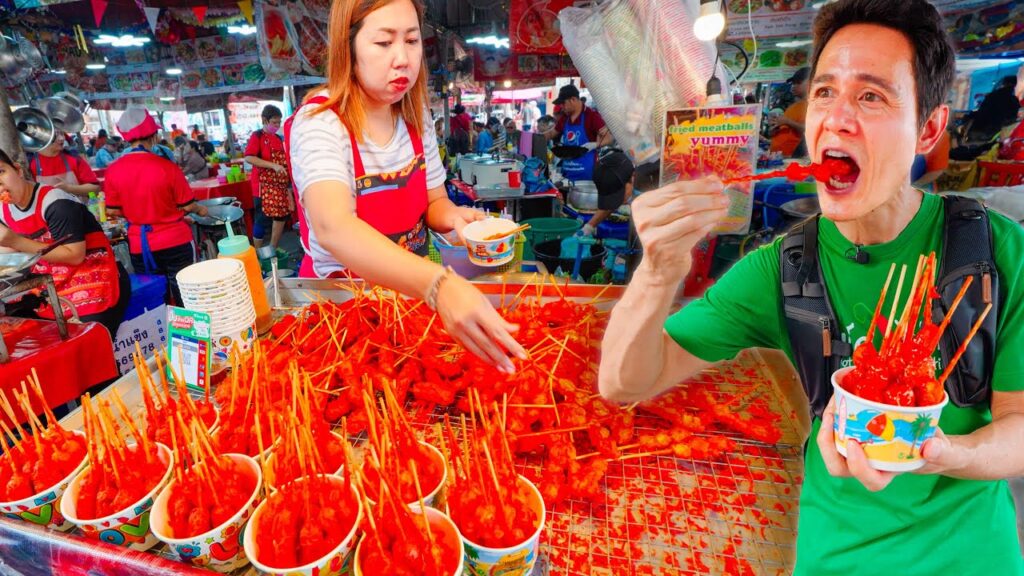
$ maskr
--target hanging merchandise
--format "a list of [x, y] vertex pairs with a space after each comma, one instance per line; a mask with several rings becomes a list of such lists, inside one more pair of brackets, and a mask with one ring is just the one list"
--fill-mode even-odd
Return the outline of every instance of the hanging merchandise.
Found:
[[557, 54], [564, 53], [562, 37], [558, 24], [558, 16], [561, 10], [573, 5], [573, 0], [512, 0], [509, 9], [509, 42], [512, 53]]
[[621, 148], [628, 151], [638, 163], [646, 161], [657, 152], [652, 141], [645, 142], [635, 130], [631, 130], [627, 117], [633, 97], [628, 90], [621, 89], [626, 83], [624, 75], [616, 64], [602, 31], [602, 21], [600, 13], [590, 8], [565, 8], [559, 15], [564, 44], [569, 53], [593, 99], [593, 107], [598, 110]]
[[329, 13], [324, 2], [288, 3], [278, 6], [276, 2], [257, 0], [255, 4], [255, 16], [260, 56], [263, 66], [272, 80], [287, 74], [303, 74], [320, 77], [325, 73], [327, 49], [327, 22]]
[[[715, 67], [715, 43], [699, 41], [693, 34], [693, 16], [690, 11], [693, 3], [685, 3], [678, 0], [628, 0], [637, 16], [643, 30], [648, 30], [652, 35], [663, 75], [674, 93], [678, 102], [691, 106], [702, 104], [706, 96], [706, 87]], [[716, 75], [721, 79], [725, 76], [720, 72]], [[723, 81], [723, 86], [729, 85]]]

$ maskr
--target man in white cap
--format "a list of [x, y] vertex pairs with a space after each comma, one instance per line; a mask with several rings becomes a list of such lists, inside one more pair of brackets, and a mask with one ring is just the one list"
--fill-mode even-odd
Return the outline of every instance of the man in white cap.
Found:
[[180, 304], [181, 300], [175, 277], [178, 271], [195, 262], [195, 248], [191, 229], [184, 219], [185, 213], [194, 213], [204, 217], [208, 214], [206, 208], [196, 203], [194, 195], [181, 169], [173, 162], [155, 153], [159, 127], [147, 110], [140, 106], [130, 106], [121, 116], [117, 123], [118, 132], [131, 144], [131, 148], [107, 169], [104, 188], [108, 212], [122, 216], [128, 221], [128, 237], [133, 267], [137, 273], [166, 275], [173, 302]]

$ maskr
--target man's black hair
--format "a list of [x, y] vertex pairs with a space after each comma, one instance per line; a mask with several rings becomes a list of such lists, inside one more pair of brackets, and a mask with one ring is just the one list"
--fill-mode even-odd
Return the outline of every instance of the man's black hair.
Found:
[[944, 102], [955, 78], [955, 52], [938, 10], [926, 0], [840, 0], [822, 7], [813, 24], [814, 46], [811, 62], [812, 80], [815, 76], [818, 61], [824, 48], [835, 33], [844, 27], [856, 24], [871, 24], [893, 29], [903, 34], [912, 46], [914, 53], [913, 59], [918, 125], [922, 126], [932, 111]]

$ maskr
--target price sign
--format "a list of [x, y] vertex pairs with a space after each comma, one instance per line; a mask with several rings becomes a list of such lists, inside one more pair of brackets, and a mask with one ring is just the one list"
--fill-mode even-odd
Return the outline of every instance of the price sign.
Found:
[[208, 386], [211, 366], [211, 322], [209, 314], [176, 307], [168, 307], [168, 320], [170, 363], [168, 367], [168, 377], [172, 378], [175, 372], [179, 374], [187, 386], [204, 389]]

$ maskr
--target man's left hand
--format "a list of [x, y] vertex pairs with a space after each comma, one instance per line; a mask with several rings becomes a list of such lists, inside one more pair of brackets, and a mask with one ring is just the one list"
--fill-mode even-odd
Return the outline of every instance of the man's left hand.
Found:
[[862, 447], [855, 441], [848, 439], [846, 443], [847, 454], [845, 458], [836, 449], [833, 429], [835, 414], [835, 401], [833, 397], [822, 416], [822, 422], [816, 440], [826, 467], [831, 475], [837, 477], [853, 477], [857, 479], [869, 490], [875, 492], [884, 489], [897, 475], [896, 473], [880, 471], [871, 468]]
[[450, 214], [450, 223], [451, 227], [464, 242], [464, 240], [462, 232], [466, 225], [475, 221], [483, 220], [486, 218], [486, 214], [479, 210], [467, 207], [455, 207]]
[[[816, 440], [824, 462], [830, 474], [836, 477], [856, 477], [869, 491], [879, 491], [885, 488], [899, 473], [881, 471], [871, 468], [861, 444], [849, 438], [846, 443], [847, 455], [844, 459], [835, 446], [833, 426], [835, 415], [834, 397], [822, 415], [822, 423]], [[935, 436], [924, 443], [922, 447], [922, 456], [926, 462], [924, 466], [911, 472], [915, 474], [942, 474], [964, 467], [969, 454], [963, 444], [955, 440], [959, 437], [948, 437], [940, 429], [936, 429]]]

